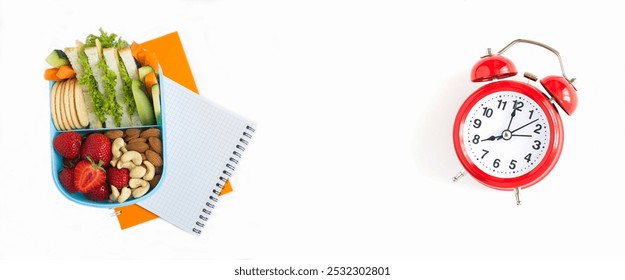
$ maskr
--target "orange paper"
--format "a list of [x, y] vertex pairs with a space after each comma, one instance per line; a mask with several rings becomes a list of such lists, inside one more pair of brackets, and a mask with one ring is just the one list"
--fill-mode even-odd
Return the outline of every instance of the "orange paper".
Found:
[[[198, 94], [199, 92], [196, 85], [185, 53], [177, 31], [158, 38], [142, 43], [141, 47], [156, 53], [163, 73], [169, 78], [183, 86]], [[158, 216], [136, 204], [132, 205], [115, 208], [115, 212], [118, 213], [117, 217], [120, 224], [121, 230], [158, 218]], [[221, 191], [221, 195], [229, 193], [233, 190], [228, 180]]]

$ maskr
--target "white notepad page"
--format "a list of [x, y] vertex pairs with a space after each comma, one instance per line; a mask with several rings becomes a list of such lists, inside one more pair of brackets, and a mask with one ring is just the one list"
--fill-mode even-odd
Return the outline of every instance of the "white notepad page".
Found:
[[254, 131], [254, 123], [203, 98], [166, 77], [162, 77], [162, 94], [164, 117], [163, 142], [166, 149], [165, 168], [158, 190], [147, 199], [138, 204], [170, 223], [190, 233], [199, 235], [216, 203], [219, 194], [226, 180], [231, 176]]

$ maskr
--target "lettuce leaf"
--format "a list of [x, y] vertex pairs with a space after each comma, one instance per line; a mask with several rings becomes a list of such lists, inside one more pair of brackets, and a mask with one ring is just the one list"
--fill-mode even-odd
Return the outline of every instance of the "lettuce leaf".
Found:
[[132, 91], [131, 87], [132, 83], [131, 79], [128, 74], [126, 67], [120, 57], [119, 63], [121, 78], [123, 82], [123, 93], [124, 97], [122, 101], [127, 105], [127, 112], [131, 117], [136, 111], [136, 105]]
[[85, 41], [86, 47], [95, 46], [96, 39], [99, 40], [103, 48], [115, 47], [116, 49], [120, 49], [124, 47], [129, 46], [128, 42], [122, 39], [121, 37], [117, 38], [117, 35], [114, 33], [109, 34], [105, 32], [101, 27], [100, 30], [100, 37], [93, 34], [88, 35]]
[[[105, 92], [100, 95], [101, 105], [102, 114], [107, 113], [112, 117], [117, 127], [120, 126], [123, 113], [122, 107], [115, 98], [115, 88], [117, 84], [116, 75], [107, 65], [104, 59], [101, 59], [97, 66], [97, 67], [101, 69], [103, 74], [103, 80]], [[102, 48], [107, 48], [114, 47], [118, 49], [128, 46], [128, 42], [119, 37], [114, 33], [107, 33], [101, 28], [99, 29], [100, 35], [89, 34], [86, 38], [84, 47], [89, 47], [96, 46], [96, 40], [100, 42]], [[94, 79], [93, 81], [97, 92], [97, 85]], [[85, 52], [81, 52], [82, 55]], [[124, 63], [120, 63], [121, 66]], [[131, 90], [130, 93], [132, 95]]]
[[94, 76], [88, 61], [87, 56], [84, 51], [84, 46], [78, 51], [79, 55], [78, 62], [82, 67], [84, 71], [83, 75], [79, 78], [79, 83], [87, 88], [92, 102], [91, 106], [93, 111], [96, 115], [101, 123], [104, 123], [106, 120], [106, 111], [104, 107], [104, 101], [101, 94], [98, 89], [97, 83]]
[[104, 85], [105, 92], [104, 93], [104, 108], [107, 113], [112, 116], [116, 126], [120, 127], [123, 113], [121, 105], [119, 105], [115, 97], [116, 92], [114, 87], [117, 85], [116, 74], [109, 68], [104, 59], [102, 59], [98, 62], [97, 67], [101, 69], [103, 74], [104, 74], [102, 78]]

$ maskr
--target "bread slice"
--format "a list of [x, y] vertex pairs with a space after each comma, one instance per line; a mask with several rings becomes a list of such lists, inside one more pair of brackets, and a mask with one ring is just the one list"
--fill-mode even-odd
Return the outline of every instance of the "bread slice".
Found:
[[70, 62], [71, 68], [75, 71], [77, 79], [81, 79], [80, 78], [84, 72], [82, 66], [78, 61], [78, 53], [79, 49], [75, 47], [69, 47], [65, 48], [65, 53], [67, 56]]
[[[98, 84], [98, 91], [104, 96], [105, 91], [103, 79], [104, 72], [98, 67], [98, 63], [100, 62], [101, 58], [101, 49], [99, 40], [96, 40], [96, 46], [92, 47], [87, 47], [84, 51], [87, 56], [89, 63], [91, 69], [97, 84]], [[116, 127], [115, 122], [112, 116], [107, 115], [105, 125], [107, 127]]]
[[98, 86], [98, 90], [100, 93], [104, 93], [105, 91], [103, 80], [103, 73], [101, 69], [97, 66], [100, 61], [100, 53], [97, 47], [93, 46], [95, 47], [88, 47], [84, 50], [89, 62], [89, 64], [95, 79]]
[[[84, 104], [84, 108], [88, 114], [88, 118], [87, 125], [91, 128], [103, 128], [102, 124], [96, 114], [92, 108], [93, 105], [91, 96], [90, 96], [88, 88], [86, 86], [80, 85], [81, 92], [82, 98], [82, 103], [78, 102], [80, 107], [80, 104]], [[76, 51], [76, 61], [74, 62], [69, 54], [68, 57], [70, 61], [78, 79], [80, 82], [80, 77], [84, 74], [84, 70], [82, 66], [78, 61], [79, 52], [83, 47], [83, 43], [80, 41], [76, 41], [76, 48], [69, 48], [71, 52], [72, 49]], [[78, 66], [73, 67], [75, 63]], [[77, 96], [76, 99], [81, 98]], [[83, 120], [80, 121], [83, 122]]]
[[133, 56], [132, 57], [132, 52], [130, 47], [125, 47], [119, 50], [119, 54], [126, 69], [131, 80], [139, 80], [139, 78], [138, 69]]
[[[126, 69], [126, 71], [131, 80], [139, 80], [139, 76], [138, 69], [131, 51], [131, 47], [124, 47], [118, 51], [119, 56], [121, 59], [121, 61]], [[131, 121], [132, 125], [137, 126], [142, 125], [140, 121], [139, 115], [137, 110], [135, 108], [135, 112], [131, 116]], [[131, 85], [127, 85], [125, 86], [131, 87]], [[134, 102], [134, 98], [132, 98], [132, 102]]]
[[123, 87], [123, 82], [120, 75], [119, 68], [119, 62], [116, 49], [112, 47], [103, 49], [103, 55], [106, 63], [109, 69], [115, 73], [116, 77], [115, 94], [116, 103], [122, 106], [122, 118], [120, 124], [121, 127], [127, 127], [132, 125], [132, 122], [128, 113], [128, 105], [123, 102], [124, 98]]

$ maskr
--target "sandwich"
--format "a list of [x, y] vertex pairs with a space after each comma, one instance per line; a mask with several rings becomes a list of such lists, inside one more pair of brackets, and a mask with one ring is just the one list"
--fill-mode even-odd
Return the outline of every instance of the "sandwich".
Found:
[[[53, 51], [46, 60], [53, 68], [48, 69], [45, 76], [47, 80], [61, 81], [68, 76], [49, 75], [48, 71], [65, 67], [71, 68], [78, 82], [77, 88], [81, 91], [88, 117], [88, 128], [110, 128], [155, 125], [160, 123], [160, 95], [158, 89], [158, 62], [155, 54], [142, 48], [136, 43], [130, 44], [114, 33], [108, 34], [101, 29], [98, 36], [92, 34], [86, 37], [85, 42], [77, 41], [75, 46]], [[151, 57], [153, 61], [146, 61], [145, 57]], [[156, 99], [152, 93], [156, 89]], [[150, 77], [146, 80], [146, 76], [151, 73]]]

